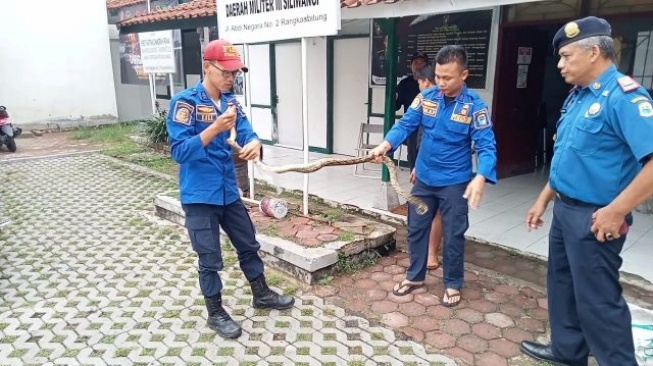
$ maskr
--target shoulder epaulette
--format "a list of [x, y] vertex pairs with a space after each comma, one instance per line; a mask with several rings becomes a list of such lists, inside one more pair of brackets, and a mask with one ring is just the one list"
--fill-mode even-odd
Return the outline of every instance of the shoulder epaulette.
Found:
[[623, 92], [627, 93], [635, 90], [639, 88], [640, 84], [629, 76], [624, 76], [620, 78], [617, 81]]

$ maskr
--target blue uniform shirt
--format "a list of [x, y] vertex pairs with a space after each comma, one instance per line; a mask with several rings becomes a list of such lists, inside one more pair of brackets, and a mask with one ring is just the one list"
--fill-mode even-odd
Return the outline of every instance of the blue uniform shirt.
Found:
[[258, 138], [232, 93], [222, 93], [219, 101], [212, 101], [201, 82], [194, 87], [187, 89], [175, 95], [170, 102], [170, 110], [167, 121], [167, 127], [170, 139], [172, 157], [180, 166], [179, 178], [180, 182], [180, 199], [183, 204], [201, 203], [219, 205], [227, 205], [236, 201], [240, 198], [231, 147], [225, 142], [231, 132], [227, 131], [219, 134], [204, 148], [199, 134], [218, 118], [228, 108], [228, 103], [232, 103], [238, 106], [237, 120], [236, 124], [238, 145], [243, 146]]
[[608, 204], [628, 186], [641, 169], [643, 160], [653, 153], [653, 108], [648, 93], [633, 80], [617, 71], [614, 65], [607, 70], [593, 83], [583, 88], [574, 88], [570, 93], [561, 111], [550, 174], [550, 187], [563, 195], [588, 203], [603, 206]]
[[416, 163], [416, 176], [422, 182], [430, 186], [441, 187], [469, 182], [473, 178], [471, 151], [472, 140], [479, 157], [478, 174], [484, 176], [489, 183], [495, 184], [497, 180], [496, 166], [497, 160], [496, 143], [487, 106], [480, 98], [477, 93], [464, 87], [461, 93], [449, 104], [445, 104], [444, 95], [436, 85], [423, 91], [415, 99], [404, 115], [388, 133], [385, 139], [395, 149], [414, 131], [421, 125], [423, 131]]

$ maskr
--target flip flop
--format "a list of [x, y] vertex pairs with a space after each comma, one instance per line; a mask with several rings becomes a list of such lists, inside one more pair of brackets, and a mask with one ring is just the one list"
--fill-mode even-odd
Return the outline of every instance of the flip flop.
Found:
[[[398, 288], [395, 284], [395, 288], [393, 288], [393, 294], [396, 296], [403, 296], [407, 295], [411, 292], [416, 289], [424, 286], [424, 284], [422, 283], [411, 283], [410, 281], [406, 280], [402, 280], [402, 281], [398, 283]], [[407, 288], [405, 291], [401, 292], [399, 290], [403, 289], [401, 288]]]
[[435, 270], [439, 268], [442, 264], [442, 263], [438, 261], [435, 265], [427, 265], [427, 270]]
[[[458, 296], [458, 300], [454, 302], [449, 302], [445, 301], [444, 296], [441, 299], [441, 305], [445, 306], [446, 307], [454, 307], [458, 305], [461, 302], [462, 298], [461, 292], [459, 290], [451, 289], [446, 289], [445, 292], [446, 297], [447, 295], [447, 299]], [[451, 291], [456, 291], [452, 295]]]

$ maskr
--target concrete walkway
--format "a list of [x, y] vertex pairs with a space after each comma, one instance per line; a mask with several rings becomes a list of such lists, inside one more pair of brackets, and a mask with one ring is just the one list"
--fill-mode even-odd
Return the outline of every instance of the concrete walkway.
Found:
[[[229, 245], [224, 245], [226, 267], [223, 273], [225, 302], [236, 320], [242, 324], [245, 333], [236, 341], [225, 341], [205, 326], [206, 312], [197, 284], [196, 257], [182, 228], [157, 221], [152, 214], [154, 195], [176, 190], [175, 178], [163, 179], [129, 169], [122, 164], [98, 154], [74, 155], [0, 163], [0, 195], [4, 200], [4, 209], [14, 222], [0, 231], [0, 365], [375, 365], [379, 364], [428, 365], [456, 365], [452, 358], [441, 355], [439, 351], [404, 336], [390, 325], [370, 322], [316, 296], [305, 295], [295, 286], [285, 285], [286, 292], [297, 292], [298, 299], [295, 307], [286, 311], [255, 311], [250, 308], [251, 294], [237, 265], [235, 253]], [[290, 283], [279, 276], [269, 275], [270, 282], [277, 285]]]

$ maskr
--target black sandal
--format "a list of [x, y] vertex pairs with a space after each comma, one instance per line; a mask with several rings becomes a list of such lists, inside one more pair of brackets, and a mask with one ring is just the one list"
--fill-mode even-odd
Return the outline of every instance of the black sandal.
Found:
[[[422, 287], [425, 285], [422, 283], [414, 283], [407, 280], [403, 280], [397, 284], [393, 290], [393, 294], [396, 296], [404, 296], [410, 293], [414, 290], [418, 288]], [[399, 290], [403, 289], [401, 288], [407, 288], [405, 291], [401, 292]]]
[[[461, 302], [462, 298], [461, 292], [459, 290], [451, 289], [445, 289], [445, 294], [448, 300], [454, 297], [458, 297], [458, 301], [451, 302], [445, 301], [444, 296], [441, 299], [441, 305], [445, 306], [446, 307], [454, 307], [458, 305]], [[456, 291], [452, 295], [451, 291]]]

